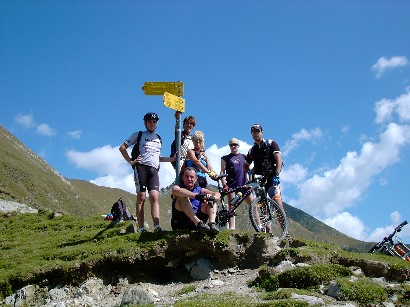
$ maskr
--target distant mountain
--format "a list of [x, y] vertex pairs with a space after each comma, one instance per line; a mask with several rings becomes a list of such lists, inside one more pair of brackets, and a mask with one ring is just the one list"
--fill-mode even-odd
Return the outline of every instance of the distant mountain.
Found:
[[[112, 204], [121, 196], [130, 208], [131, 212], [135, 213], [135, 195], [120, 189], [97, 186], [87, 181], [65, 178], [0, 125], [0, 163], [1, 167], [0, 180], [0, 199], [16, 201], [37, 209], [60, 211], [66, 214], [88, 216], [97, 214], [102, 215], [109, 213]], [[301, 210], [285, 204], [285, 208], [289, 223], [289, 231], [292, 236], [338, 245], [345, 249], [355, 251], [367, 251], [372, 244], [353, 239], [328, 226]], [[166, 188], [161, 191], [160, 201], [161, 215], [161, 225], [166, 229], [170, 229], [171, 205], [170, 189]], [[247, 206], [243, 205], [237, 210], [238, 214], [236, 218], [237, 229], [252, 230], [249, 220]], [[145, 219], [151, 226], [150, 206], [147, 199], [145, 207]]]

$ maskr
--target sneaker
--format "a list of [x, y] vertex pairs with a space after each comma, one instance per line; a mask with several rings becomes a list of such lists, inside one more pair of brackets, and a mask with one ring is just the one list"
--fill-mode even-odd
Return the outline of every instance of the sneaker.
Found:
[[165, 230], [163, 229], [158, 225], [156, 225], [154, 229], [154, 232], [162, 232]]
[[143, 227], [141, 228], [139, 228], [138, 231], [140, 233], [147, 232], [147, 230]]
[[198, 232], [203, 233], [209, 232], [210, 231], [210, 227], [207, 225], [202, 221], [200, 221], [199, 223], [198, 221], [197, 228]]
[[217, 223], [209, 223], [210, 232], [213, 234], [215, 234], [219, 233], [219, 229], [217, 225], [215, 224]]

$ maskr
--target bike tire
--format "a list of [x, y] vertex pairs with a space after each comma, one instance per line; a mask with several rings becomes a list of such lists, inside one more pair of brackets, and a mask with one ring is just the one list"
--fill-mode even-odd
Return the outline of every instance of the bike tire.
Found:
[[[273, 200], [269, 198], [263, 201], [262, 197], [256, 197], [249, 207], [249, 216], [253, 227], [256, 232], [264, 232], [270, 224], [270, 234], [280, 240], [284, 239], [288, 232], [288, 226], [285, 214], [279, 205]], [[258, 226], [258, 215], [261, 223], [262, 229]], [[259, 213], [256, 216], [256, 212]]]

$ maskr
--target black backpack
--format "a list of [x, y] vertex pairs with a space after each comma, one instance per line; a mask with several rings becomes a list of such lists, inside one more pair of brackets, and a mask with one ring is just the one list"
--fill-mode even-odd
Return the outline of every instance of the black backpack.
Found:
[[120, 199], [113, 204], [111, 209], [111, 213], [113, 217], [112, 221], [131, 220], [136, 221], [136, 220], [130, 213], [127, 207], [123, 201], [121, 197]]

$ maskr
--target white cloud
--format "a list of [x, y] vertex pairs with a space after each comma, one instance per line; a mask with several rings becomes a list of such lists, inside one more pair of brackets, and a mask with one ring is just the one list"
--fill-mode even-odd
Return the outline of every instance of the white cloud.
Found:
[[339, 231], [349, 236], [363, 241], [366, 237], [366, 230], [364, 225], [362, 221], [358, 217], [354, 216], [348, 212], [341, 212], [330, 218], [325, 219], [323, 222], [329, 226], [334, 228]]
[[44, 124], [39, 124], [36, 129], [36, 132], [41, 135], [46, 136], [52, 136], [56, 135], [56, 130], [52, 128], [47, 124], [43, 123]]
[[287, 182], [298, 185], [299, 184], [305, 180], [307, 175], [307, 169], [300, 164], [293, 164], [283, 169], [283, 170], [280, 177], [282, 182]]
[[15, 116], [15, 121], [19, 124], [26, 128], [34, 128], [36, 124], [32, 115], [33, 114], [22, 114], [20, 113]]
[[75, 131], [71, 131], [66, 134], [71, 138], [76, 139], [81, 139], [82, 131], [80, 130], [73, 130]]
[[31, 114], [22, 114], [20, 113], [15, 116], [15, 121], [19, 124], [26, 128], [31, 129], [35, 129], [37, 134], [45, 136], [53, 136], [57, 133], [55, 129], [51, 128], [48, 124], [44, 123], [38, 125], [34, 119], [33, 115]]
[[379, 78], [384, 74], [386, 70], [388, 70], [408, 65], [408, 59], [404, 56], [394, 56], [396, 57], [387, 58], [383, 57], [379, 58], [377, 62], [372, 66], [372, 69], [375, 73], [377, 78]]
[[102, 176], [110, 174], [116, 174], [121, 177], [127, 175], [127, 174], [131, 168], [125, 161], [119, 151], [117, 147], [113, 147], [109, 145], [104, 145], [106, 146], [95, 148], [88, 152], [81, 152], [73, 150], [69, 150], [66, 154], [70, 162], [77, 166], [77, 167], [93, 171]]
[[393, 120], [393, 115], [397, 115], [399, 120], [402, 122], [409, 121], [410, 119], [410, 91], [406, 91], [408, 92], [400, 96], [396, 100], [383, 99], [375, 103], [374, 111], [376, 112], [376, 117], [375, 122], [379, 124], [382, 123]]
[[[90, 181], [98, 185], [122, 189], [131, 193], [135, 193], [135, 187], [133, 177], [133, 172], [129, 164], [125, 162], [117, 147], [106, 145], [106, 146], [95, 148], [88, 152], [81, 152], [74, 150], [69, 150], [66, 155], [69, 161], [79, 168], [86, 169], [95, 172], [100, 176]], [[161, 188], [168, 186], [174, 182], [175, 178], [175, 172], [171, 164], [172, 163], [161, 163], [159, 174]], [[129, 152], [130, 154], [131, 149], [130, 147]]]
[[376, 176], [386, 168], [399, 160], [400, 148], [410, 141], [410, 127], [391, 123], [381, 135], [379, 143], [366, 142], [363, 146], [360, 153], [354, 152], [348, 152], [345, 157], [341, 159], [340, 163], [336, 168], [328, 170], [322, 174], [316, 174], [301, 184], [299, 186], [300, 197], [290, 202], [301, 209], [319, 216], [330, 217], [341, 212], [350, 207], [361, 198], [363, 194]]
[[284, 146], [284, 150], [281, 150], [283, 156], [286, 156], [292, 151], [300, 145], [298, 144], [302, 141], [309, 141], [314, 142], [319, 139], [322, 138], [323, 134], [322, 130], [318, 128], [316, 128], [309, 130], [305, 129], [301, 129], [298, 133], [293, 134], [291, 140], [287, 141]]

